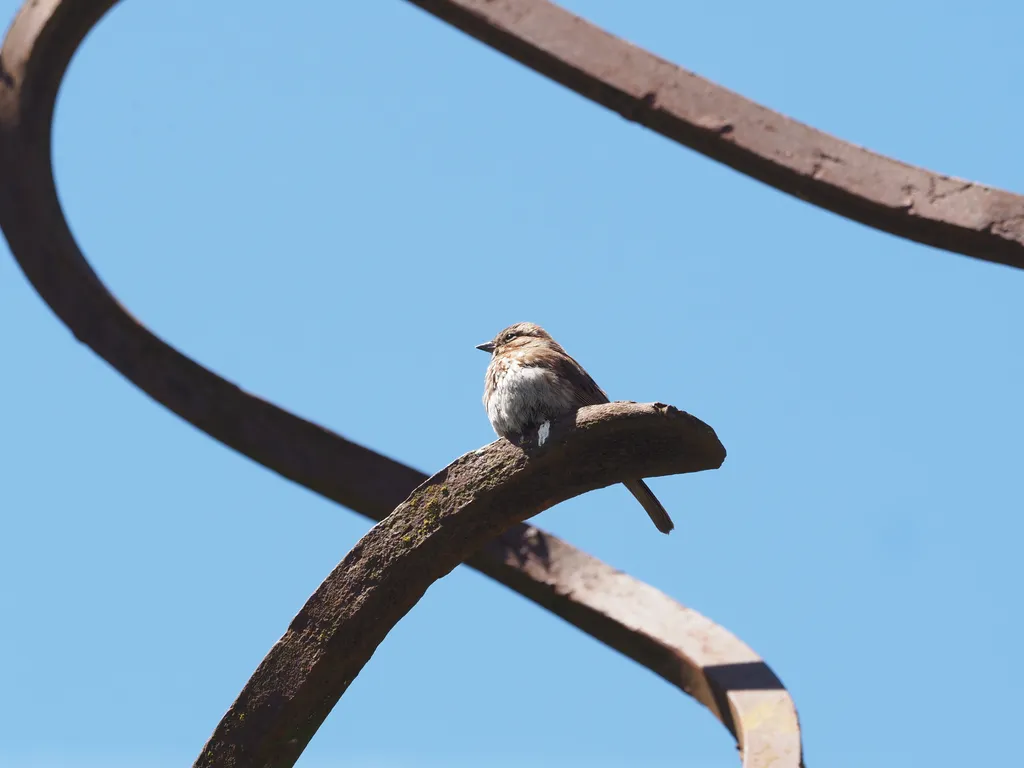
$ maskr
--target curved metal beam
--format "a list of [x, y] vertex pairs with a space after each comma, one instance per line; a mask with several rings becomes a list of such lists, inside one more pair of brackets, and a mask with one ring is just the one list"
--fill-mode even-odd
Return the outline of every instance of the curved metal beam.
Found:
[[623, 40], [545, 0], [407, 0], [532, 69], [625, 117], [779, 190], [850, 219], [891, 234], [983, 260], [1024, 268], [1024, 196], [917, 168], [841, 140], [775, 112]]
[[725, 459], [725, 450], [710, 427], [690, 415], [661, 404], [617, 403], [590, 407], [552, 424], [550, 437], [539, 446], [535, 437], [514, 445], [504, 438], [462, 456], [418, 487], [394, 512], [372, 528], [322, 583], [265, 658], [222, 719], [196, 761], [195, 768], [238, 766], [291, 767], [384, 638], [426, 592], [427, 588], [508, 527], [571, 497], [627, 479], [717, 469]]
[[[289, 479], [373, 519], [383, 519], [427, 476], [251, 395], [204, 368], [160, 339], [125, 311], [87, 263], [70, 232], [56, 194], [51, 164], [51, 127], [55, 98], [68, 63], [81, 40], [117, 0], [28, 0], [17, 16], [0, 51], [0, 224], [16, 259], [35, 289], [75, 336], [148, 395], [207, 434]], [[800, 732], [793, 701], [775, 676], [753, 651], [721, 627], [652, 588], [529, 525], [518, 524], [483, 547], [467, 563], [657, 673], [707, 706], [737, 736], [746, 768], [797, 766], [801, 760]]]

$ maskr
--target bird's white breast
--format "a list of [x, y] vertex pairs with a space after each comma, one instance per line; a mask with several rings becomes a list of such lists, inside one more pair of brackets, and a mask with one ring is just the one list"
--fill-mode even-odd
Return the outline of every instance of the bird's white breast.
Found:
[[521, 434], [530, 427], [535, 426], [548, 419], [554, 418], [571, 409], [571, 399], [568, 388], [559, 385], [557, 375], [549, 369], [532, 366], [525, 366], [514, 359], [498, 362], [505, 370], [495, 370], [494, 387], [485, 403], [489, 420], [496, 433], [500, 435]]

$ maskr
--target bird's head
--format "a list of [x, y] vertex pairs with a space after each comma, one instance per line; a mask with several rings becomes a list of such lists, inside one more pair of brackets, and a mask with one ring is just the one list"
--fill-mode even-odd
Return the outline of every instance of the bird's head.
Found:
[[492, 340], [476, 346], [480, 350], [497, 355], [533, 346], [557, 346], [551, 336], [541, 327], [533, 323], [524, 322], [512, 325], [499, 332]]

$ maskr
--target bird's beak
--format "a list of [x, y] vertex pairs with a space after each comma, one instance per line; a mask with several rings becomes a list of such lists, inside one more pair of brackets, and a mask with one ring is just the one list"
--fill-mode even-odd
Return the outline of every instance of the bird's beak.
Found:
[[476, 349], [489, 353], [493, 352], [495, 348], [494, 342], [487, 342], [476, 346]]

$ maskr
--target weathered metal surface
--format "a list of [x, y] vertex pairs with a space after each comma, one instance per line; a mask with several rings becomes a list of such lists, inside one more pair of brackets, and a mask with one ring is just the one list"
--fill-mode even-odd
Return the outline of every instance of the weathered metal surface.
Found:
[[395, 511], [365, 534], [314, 593], [253, 674], [208, 741], [195, 764], [196, 768], [223, 766], [269, 766], [291, 768], [342, 695], [395, 624], [413, 607], [432, 583], [448, 573], [508, 527], [573, 496], [632, 477], [687, 473], [719, 468], [726, 452], [712, 429], [693, 416], [662, 404], [615, 403], [589, 407], [551, 424], [552, 434], [542, 447], [533, 439], [514, 445], [504, 438], [460, 457], [416, 489]]
[[579, 94], [692, 149], [789, 194], [882, 231], [983, 260], [1024, 268], [1024, 196], [918, 168], [850, 144], [764, 107], [623, 40], [545, 0], [407, 0]]
[[[158, 338], [122, 308], [87, 263], [70, 233], [56, 195], [50, 162], [51, 124], [55, 97], [69, 59], [86, 34], [115, 0], [31, 0], [20, 11], [0, 51], [0, 223], [12, 251], [33, 286], [76, 337], [154, 399], [211, 436], [287, 478], [376, 520], [386, 516], [425, 478], [424, 474], [350, 441], [249, 394], [202, 367]], [[747, 768], [797, 766], [801, 760], [800, 734], [794, 704], [776, 677], [753, 652], [724, 629], [646, 585], [607, 566], [531, 525], [520, 524], [488, 544], [467, 563], [634, 659], [701, 701], [739, 738]], [[549, 16], [526, 17], [535, 12], [567, 14], [543, 3], [525, 2], [419, 3], [439, 15], [463, 13], [455, 22], [539, 68], [559, 73], [561, 65], [549, 53], [538, 57], [536, 44], [518, 33], [542, 37], [570, 32], [546, 29]], [[641, 110], [629, 114], [660, 126], [660, 90], [653, 100], [640, 96]], [[610, 85], [586, 95], [628, 108], [631, 103]], [[484, 18], [483, 11], [510, 14], [509, 20], [523, 27], [516, 34]], [[584, 22], [576, 21], [585, 34], [597, 34]], [[739, 131], [718, 129], [718, 137]], [[563, 82], [576, 76], [562, 71]], [[621, 62], [607, 71], [623, 71]]]

